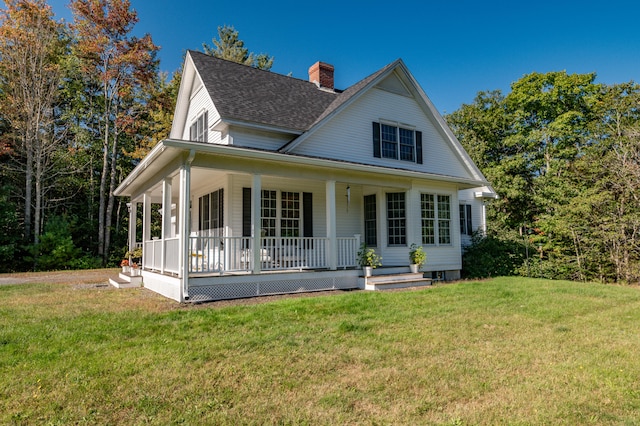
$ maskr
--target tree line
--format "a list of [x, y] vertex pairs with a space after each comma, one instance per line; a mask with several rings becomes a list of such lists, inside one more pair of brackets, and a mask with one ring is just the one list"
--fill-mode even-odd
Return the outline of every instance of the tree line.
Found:
[[[0, 12], [0, 258], [0, 272], [12, 271], [87, 268], [117, 264], [126, 251], [128, 218], [126, 201], [113, 196], [114, 189], [155, 144], [169, 135], [180, 79], [180, 69], [171, 76], [159, 71], [158, 48], [149, 33], [139, 38], [132, 34], [139, 17], [128, 0], [71, 0], [68, 5], [73, 15], [72, 23], [56, 21], [52, 10], [45, 0], [6, 0]], [[219, 27], [212, 46], [203, 43], [205, 53], [268, 70], [273, 65], [273, 56], [250, 53], [232, 26]]]
[[[8, 0], [0, 11], [0, 258], [0, 272], [94, 267], [117, 264], [126, 251], [128, 213], [125, 200], [113, 197], [113, 190], [155, 144], [169, 135], [180, 79], [180, 69], [170, 76], [159, 71], [157, 56], [159, 50], [149, 34], [138, 38], [131, 33], [139, 18], [128, 0], [71, 0], [72, 23], [57, 22], [46, 0]], [[494, 91], [480, 92], [474, 100], [445, 118], [500, 197], [488, 205], [488, 235], [477, 235], [463, 256], [463, 272], [468, 276], [522, 275], [607, 282], [636, 283], [640, 278], [640, 87], [634, 82], [610, 85], [596, 83], [596, 75], [552, 72], [527, 74], [512, 84], [509, 94]], [[269, 70], [274, 62], [271, 56], [249, 52], [233, 27], [218, 27], [217, 38], [202, 46], [204, 53]]]
[[609, 85], [595, 83], [596, 74], [569, 74], [565, 72], [527, 74], [512, 84], [510, 93], [504, 95], [500, 91], [480, 92], [475, 99], [447, 117], [449, 123], [464, 146], [492, 184], [500, 197], [488, 207], [488, 234], [486, 238], [478, 237], [464, 255], [465, 271], [471, 276], [517, 274], [548, 278], [637, 284], [640, 279], [640, 86], [633, 82]]

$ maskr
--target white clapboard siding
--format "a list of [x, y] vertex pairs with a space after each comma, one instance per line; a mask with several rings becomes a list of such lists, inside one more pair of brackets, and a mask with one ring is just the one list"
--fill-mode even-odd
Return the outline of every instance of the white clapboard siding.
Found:
[[[187, 114], [187, 118], [184, 129], [182, 131], [182, 140], [189, 140], [190, 136], [189, 131], [191, 126], [195, 121], [205, 110], [208, 111], [208, 122], [209, 126], [216, 122], [220, 118], [219, 114], [215, 108], [209, 95], [205, 88], [200, 84], [196, 84], [192, 93]], [[213, 139], [221, 140], [219, 132], [212, 132], [210, 128], [209, 129], [209, 142], [213, 142]]]
[[[472, 177], [439, 129], [424, 112], [415, 99], [374, 88], [321, 127], [293, 151], [300, 154], [392, 167], [466, 178]], [[423, 144], [423, 165], [405, 161], [373, 157], [372, 130], [372, 121], [386, 120], [406, 124], [422, 132]]]

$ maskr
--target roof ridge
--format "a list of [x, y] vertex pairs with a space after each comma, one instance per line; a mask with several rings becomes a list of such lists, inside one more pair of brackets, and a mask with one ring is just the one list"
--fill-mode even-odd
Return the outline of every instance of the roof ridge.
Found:
[[[234, 64], [240, 66], [259, 71], [269, 73], [274, 76], [278, 76], [283, 78], [287, 78], [299, 81], [308, 84], [312, 85], [317, 88], [319, 87], [315, 83], [303, 78], [292, 76], [294, 75], [283, 74], [270, 70], [263, 69], [249, 65], [240, 63], [227, 59], [221, 58], [211, 55], [205, 53], [200, 51], [191, 49], [187, 49], [187, 52], [194, 53], [199, 55], [204, 56], [208, 59], [223, 61], [230, 64]], [[344, 90], [338, 89], [334, 89], [335, 94], [341, 94]]]
[[215, 57], [197, 51], [187, 50], [202, 81], [222, 120], [237, 121], [272, 127], [290, 133], [298, 134], [305, 131], [340, 93], [321, 90], [312, 82]]

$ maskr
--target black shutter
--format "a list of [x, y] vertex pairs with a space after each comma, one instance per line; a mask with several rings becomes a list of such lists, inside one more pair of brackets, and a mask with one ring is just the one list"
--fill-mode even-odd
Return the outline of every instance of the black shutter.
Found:
[[251, 188], [243, 188], [242, 203], [242, 237], [251, 237], [251, 192]]
[[423, 164], [422, 139], [422, 133], [421, 131], [417, 131], [415, 132], [416, 142], [416, 160], [417, 164]]
[[469, 204], [465, 206], [466, 210], [466, 219], [467, 233], [470, 237], [471, 236], [473, 232], [472, 222], [471, 205]]
[[312, 193], [303, 192], [303, 237], [313, 237], [313, 216], [312, 197]]
[[[313, 237], [313, 214], [312, 197], [312, 193], [303, 192], [303, 237]], [[313, 243], [314, 242], [310, 241], [305, 243], [304, 249], [313, 249]]]
[[374, 157], [379, 158], [381, 158], [381, 151], [380, 130], [380, 124], [376, 122], [373, 122], [373, 153]]
[[218, 207], [218, 224], [220, 228], [224, 228], [224, 191], [222, 187], [218, 192], [219, 192], [218, 198], [219, 202]]

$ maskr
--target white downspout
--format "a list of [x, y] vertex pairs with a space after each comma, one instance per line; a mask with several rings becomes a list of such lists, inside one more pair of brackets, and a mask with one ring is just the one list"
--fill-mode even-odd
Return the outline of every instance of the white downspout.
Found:
[[332, 180], [328, 180], [326, 183], [326, 216], [327, 238], [328, 242], [327, 253], [328, 268], [331, 270], [337, 270], [337, 251], [338, 247], [337, 242], [336, 194], [336, 181]]
[[251, 214], [252, 260], [253, 265], [252, 274], [261, 274], [261, 263], [262, 259], [261, 254], [261, 206], [262, 184], [261, 175], [256, 174], [253, 175], [251, 209]]

